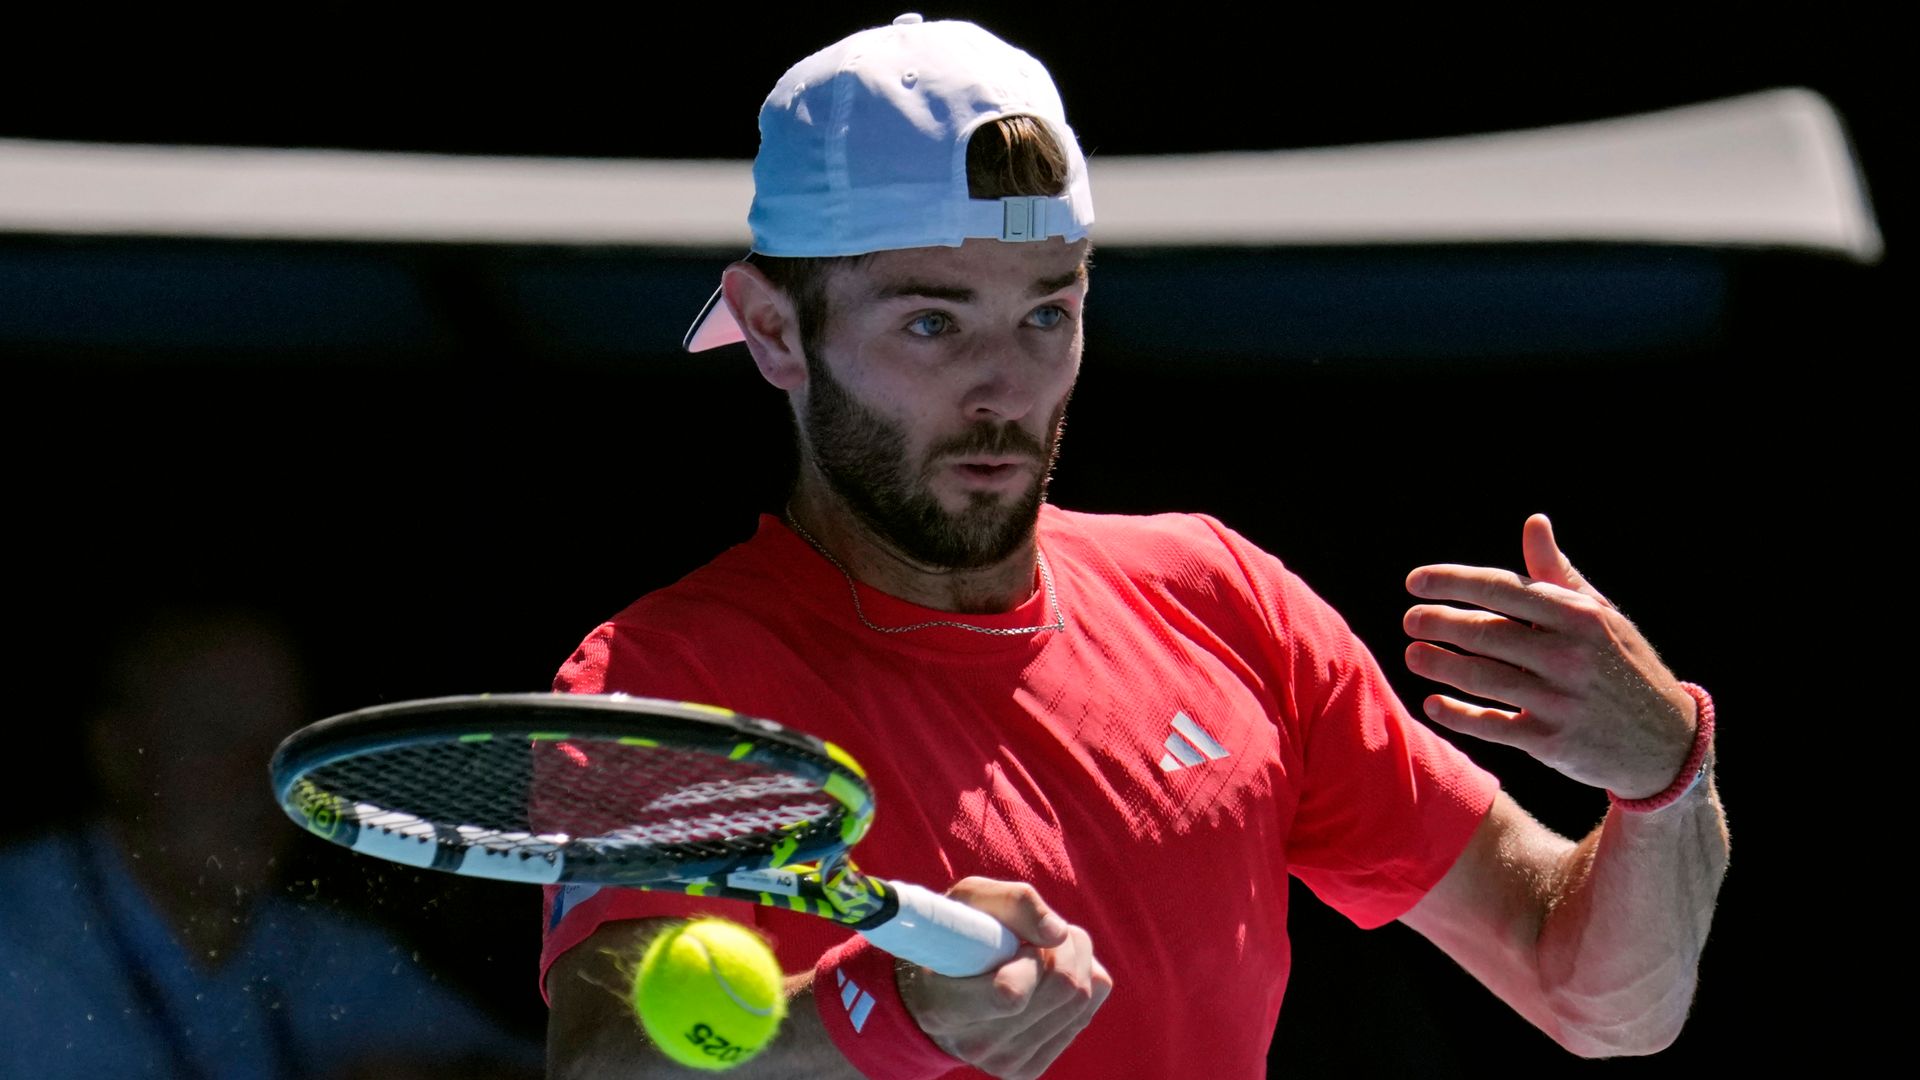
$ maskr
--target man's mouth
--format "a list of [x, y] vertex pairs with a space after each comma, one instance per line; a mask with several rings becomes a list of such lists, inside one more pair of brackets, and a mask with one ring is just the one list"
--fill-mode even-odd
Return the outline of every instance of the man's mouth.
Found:
[[966, 458], [953, 462], [952, 469], [962, 477], [985, 483], [1004, 481], [1024, 472], [1032, 463], [1030, 458], [1019, 456], [1005, 456], [988, 458]]

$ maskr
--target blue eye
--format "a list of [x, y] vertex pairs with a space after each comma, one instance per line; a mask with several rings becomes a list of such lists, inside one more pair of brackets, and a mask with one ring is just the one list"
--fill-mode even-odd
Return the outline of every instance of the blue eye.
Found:
[[1036, 310], [1030, 317], [1030, 321], [1040, 329], [1050, 329], [1060, 324], [1066, 320], [1067, 316], [1065, 309], [1057, 305], [1050, 305]]
[[919, 336], [928, 337], [940, 336], [952, 329], [953, 321], [950, 316], [940, 312], [931, 312], [917, 316], [907, 324], [908, 331]]

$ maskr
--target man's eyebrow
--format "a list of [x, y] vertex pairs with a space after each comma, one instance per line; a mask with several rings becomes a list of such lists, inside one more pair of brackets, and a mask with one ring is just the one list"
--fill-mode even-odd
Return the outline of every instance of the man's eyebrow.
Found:
[[[881, 301], [902, 298], [925, 298], [959, 304], [972, 303], [976, 298], [976, 290], [968, 286], [943, 284], [908, 279], [884, 284], [873, 289], [872, 298]], [[1047, 295], [1084, 281], [1087, 276], [1087, 265], [1083, 262], [1068, 271], [1059, 275], [1036, 280], [1029, 290], [1029, 295], [1037, 297]]]
[[1079, 263], [1071, 270], [1063, 274], [1036, 281], [1030, 291], [1030, 295], [1036, 297], [1046, 295], [1085, 281], [1088, 275], [1087, 265], [1084, 261]]
[[966, 286], [944, 285], [912, 280], [902, 280], [878, 286], [873, 292], [873, 299], [888, 300], [905, 297], [927, 298], [955, 303], [970, 303], [976, 298], [975, 290]]

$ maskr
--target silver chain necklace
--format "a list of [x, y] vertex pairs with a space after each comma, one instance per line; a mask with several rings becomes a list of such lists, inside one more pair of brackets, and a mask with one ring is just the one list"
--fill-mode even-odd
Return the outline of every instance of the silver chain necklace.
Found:
[[992, 636], [1017, 636], [1048, 630], [1065, 630], [1064, 615], [1059, 603], [1050, 569], [1043, 553], [1036, 548], [1036, 557], [1053, 621], [1045, 624], [1015, 628], [988, 628], [953, 620], [931, 620], [897, 627], [883, 627], [872, 622], [864, 612], [855, 580], [847, 568], [804, 528], [800, 525], [789, 507], [784, 520], [794, 531], [841, 573], [848, 583], [856, 615], [864, 626], [877, 633], [894, 634], [937, 627], [949, 627]]

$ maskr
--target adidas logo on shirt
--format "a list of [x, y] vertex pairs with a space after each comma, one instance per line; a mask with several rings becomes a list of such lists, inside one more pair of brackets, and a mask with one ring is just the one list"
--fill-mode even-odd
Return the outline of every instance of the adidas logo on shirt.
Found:
[[861, 1031], [875, 1003], [871, 995], [864, 991], [841, 970], [835, 970], [843, 1006], [847, 1009], [851, 1023], [856, 1033]]
[[1159, 768], [1169, 773], [1213, 760], [1229, 757], [1229, 752], [1183, 711], [1176, 713], [1171, 722], [1172, 732], [1163, 744], [1169, 752], [1159, 761]]

